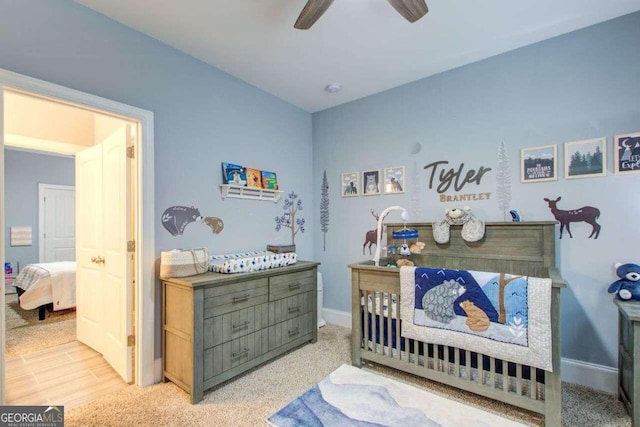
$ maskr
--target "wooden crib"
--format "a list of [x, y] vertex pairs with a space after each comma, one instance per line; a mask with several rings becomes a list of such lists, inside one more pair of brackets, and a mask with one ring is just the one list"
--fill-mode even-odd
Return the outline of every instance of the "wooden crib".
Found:
[[[400, 282], [398, 269], [374, 266], [373, 261], [349, 265], [352, 271], [352, 364], [360, 368], [364, 360], [391, 367], [539, 413], [545, 416], [545, 426], [561, 426], [560, 325], [560, 289], [566, 286], [555, 266], [555, 222], [519, 222], [515, 223], [487, 223], [485, 236], [480, 242], [466, 243], [460, 236], [461, 227], [452, 225], [450, 243], [439, 245], [433, 240], [431, 223], [415, 223], [406, 225], [419, 231], [418, 240], [427, 244], [420, 254], [410, 256], [416, 266], [499, 272], [552, 279], [551, 315], [552, 331], [552, 355], [553, 373], [449, 346], [436, 345], [402, 337], [400, 321], [398, 329], [392, 312], [400, 313]], [[388, 245], [398, 244], [391, 239], [393, 231], [403, 228], [405, 224], [387, 224]], [[372, 305], [366, 303], [369, 295], [376, 295]], [[380, 265], [385, 266], [388, 260], [381, 260]], [[387, 313], [382, 307], [388, 303]]]

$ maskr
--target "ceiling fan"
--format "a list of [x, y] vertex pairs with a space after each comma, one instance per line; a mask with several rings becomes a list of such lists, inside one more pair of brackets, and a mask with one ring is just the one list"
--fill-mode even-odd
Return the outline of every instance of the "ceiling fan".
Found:
[[[304, 30], [308, 29], [320, 18], [333, 2], [335, 0], [308, 0], [294, 25], [294, 28]], [[387, 0], [407, 21], [412, 23], [418, 20], [428, 12], [428, 9], [425, 0]]]

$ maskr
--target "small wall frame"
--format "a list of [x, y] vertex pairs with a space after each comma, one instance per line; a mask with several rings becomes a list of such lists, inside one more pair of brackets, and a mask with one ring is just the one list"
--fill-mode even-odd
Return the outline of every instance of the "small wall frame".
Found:
[[614, 160], [614, 173], [617, 175], [621, 175], [636, 174], [640, 173], [640, 132], [636, 132], [634, 133], [628, 133], [614, 136], [613, 144]]
[[521, 183], [527, 183], [549, 181], [553, 181], [558, 179], [557, 172], [557, 145], [549, 145], [526, 148], [521, 148]]
[[381, 174], [379, 168], [374, 170], [367, 170], [362, 172], [362, 193], [364, 196], [379, 195], [381, 194]]
[[349, 172], [341, 174], [341, 197], [355, 197], [359, 196], [360, 187], [359, 184], [359, 172]]
[[384, 181], [383, 190], [384, 194], [396, 194], [405, 192], [405, 169], [402, 165], [397, 167], [388, 167], [384, 168], [384, 173], [383, 177]]
[[565, 179], [600, 177], [607, 175], [606, 146], [606, 137], [598, 138], [584, 140], [565, 142], [564, 149]]

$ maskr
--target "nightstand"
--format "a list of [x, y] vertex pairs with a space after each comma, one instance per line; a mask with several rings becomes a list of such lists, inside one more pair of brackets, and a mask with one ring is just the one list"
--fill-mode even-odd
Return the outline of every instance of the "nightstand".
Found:
[[632, 419], [632, 427], [640, 427], [640, 301], [622, 301], [615, 298], [614, 303], [618, 306], [619, 312], [619, 344], [618, 351], [619, 355], [618, 388], [619, 400], [623, 402]]

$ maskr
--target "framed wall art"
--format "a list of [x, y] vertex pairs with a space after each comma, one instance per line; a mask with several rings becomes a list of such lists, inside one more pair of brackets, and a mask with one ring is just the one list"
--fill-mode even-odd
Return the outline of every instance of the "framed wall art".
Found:
[[564, 143], [564, 154], [565, 176], [566, 179], [597, 177], [607, 176], [606, 163], [606, 137], [568, 142]]
[[368, 196], [373, 195], [377, 195], [381, 194], [381, 189], [380, 170], [379, 169], [375, 170], [371, 170], [363, 171], [362, 176], [362, 189], [363, 195]]
[[349, 172], [341, 174], [341, 193], [342, 197], [354, 197], [359, 195], [359, 172]]
[[384, 194], [391, 194], [404, 193], [405, 183], [405, 170], [403, 166], [398, 167], [390, 167], [384, 168], [384, 185], [383, 190]]
[[614, 156], [614, 174], [619, 175], [636, 174], [640, 173], [640, 132], [633, 133], [623, 134], [614, 136], [613, 146]]
[[521, 182], [526, 183], [548, 181], [553, 181], [558, 179], [557, 174], [557, 145], [542, 146], [526, 148], [521, 148]]

